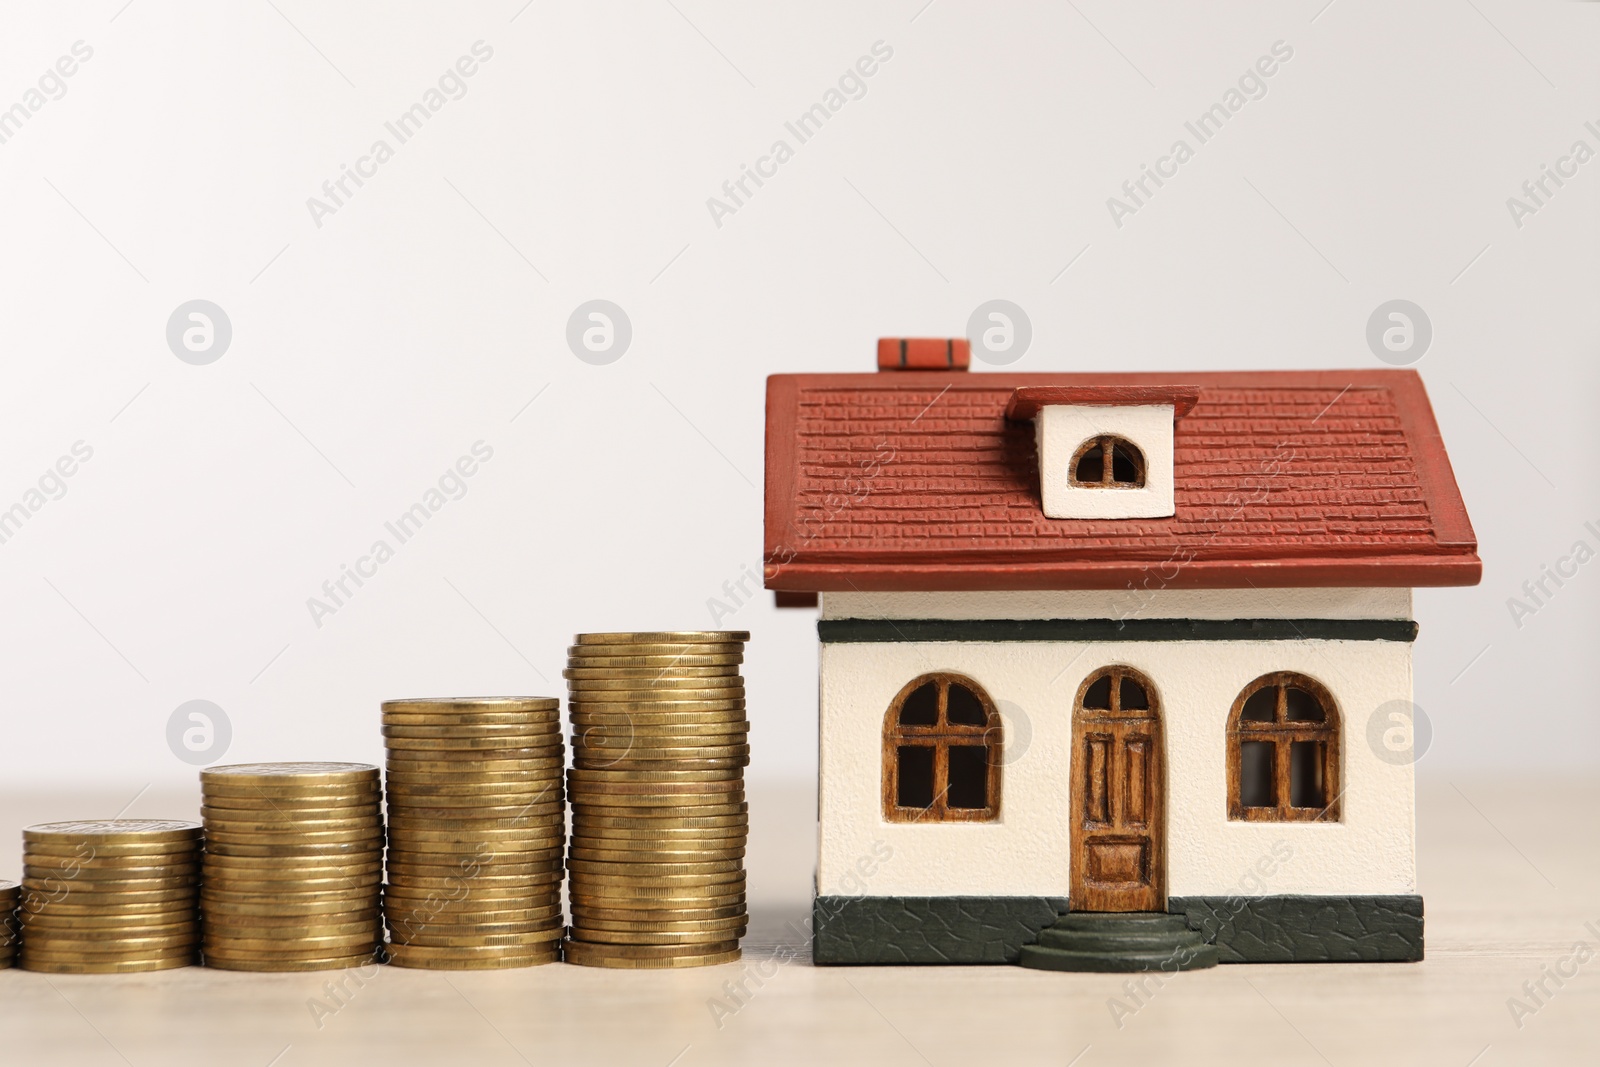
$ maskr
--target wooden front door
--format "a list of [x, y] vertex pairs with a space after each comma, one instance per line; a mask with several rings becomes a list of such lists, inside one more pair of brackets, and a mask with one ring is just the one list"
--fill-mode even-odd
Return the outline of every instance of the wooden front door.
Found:
[[1164, 793], [1165, 778], [1162, 724], [1157, 693], [1148, 680], [1131, 668], [1109, 667], [1093, 674], [1080, 686], [1073, 717], [1073, 749], [1071, 759], [1071, 863], [1070, 906], [1073, 910], [1097, 912], [1163, 911], [1166, 906]]

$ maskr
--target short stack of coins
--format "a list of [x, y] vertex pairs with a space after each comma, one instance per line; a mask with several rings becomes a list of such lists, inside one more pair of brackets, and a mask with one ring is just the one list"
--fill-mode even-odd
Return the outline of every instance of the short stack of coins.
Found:
[[20, 884], [0, 879], [0, 969], [12, 967], [15, 963], [18, 943], [18, 925], [17, 910], [20, 899]]
[[749, 822], [742, 777], [750, 752], [741, 665], [747, 633], [730, 632], [582, 633], [568, 653], [569, 709], [573, 727], [574, 765], [568, 776], [573, 813], [568, 859], [571, 922], [564, 952], [568, 963], [603, 967], [650, 968], [698, 966], [736, 961], [746, 924], [744, 857]]
[[379, 770], [365, 763], [250, 763], [202, 770], [202, 814], [206, 838], [201, 904], [204, 926], [203, 950], [206, 966], [241, 971], [305, 971], [357, 966], [374, 961], [382, 938], [379, 912], [383, 842]]
[[386, 701], [381, 707], [387, 752], [388, 858], [384, 906], [390, 934], [388, 961], [397, 966], [452, 970], [518, 968], [557, 961], [563, 929], [561, 898], [565, 812], [562, 779], [564, 759], [559, 699], [507, 697]]
[[56, 973], [120, 973], [164, 970], [196, 964], [200, 937], [198, 900], [201, 872], [202, 841], [200, 824], [184, 821], [117, 819], [39, 824], [24, 829], [24, 867], [20, 919], [20, 962], [23, 969]]

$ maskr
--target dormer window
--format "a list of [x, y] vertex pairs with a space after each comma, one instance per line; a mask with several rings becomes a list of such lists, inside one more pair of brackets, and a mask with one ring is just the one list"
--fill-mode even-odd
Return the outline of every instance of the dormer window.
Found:
[[1145, 459], [1138, 447], [1126, 439], [1113, 435], [1100, 435], [1086, 440], [1074, 454], [1071, 464], [1071, 484], [1076, 487], [1101, 488], [1142, 488], [1145, 484]]
[[1174, 434], [1176, 420], [1189, 412], [1197, 401], [1199, 388], [1187, 386], [1024, 386], [1015, 390], [1006, 412], [1009, 419], [1034, 421], [1040, 480], [1040, 501], [1045, 516], [1057, 519], [1135, 519], [1172, 517], [1175, 513]]

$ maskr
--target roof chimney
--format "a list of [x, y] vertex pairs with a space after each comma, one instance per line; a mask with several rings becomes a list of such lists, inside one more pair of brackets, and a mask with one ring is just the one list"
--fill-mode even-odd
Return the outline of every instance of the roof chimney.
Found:
[[967, 371], [970, 364], [970, 342], [964, 338], [879, 338], [878, 343], [878, 371]]

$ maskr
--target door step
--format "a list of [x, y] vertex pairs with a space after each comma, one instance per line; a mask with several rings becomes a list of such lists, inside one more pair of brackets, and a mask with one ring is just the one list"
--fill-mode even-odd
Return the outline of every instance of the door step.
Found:
[[1038, 943], [1022, 947], [1019, 965], [1036, 969], [1089, 972], [1179, 971], [1214, 967], [1218, 961], [1217, 950], [1197, 931], [1189, 930], [1183, 916], [1164, 913], [1098, 913], [1078, 912], [1064, 914], [1040, 933]]

